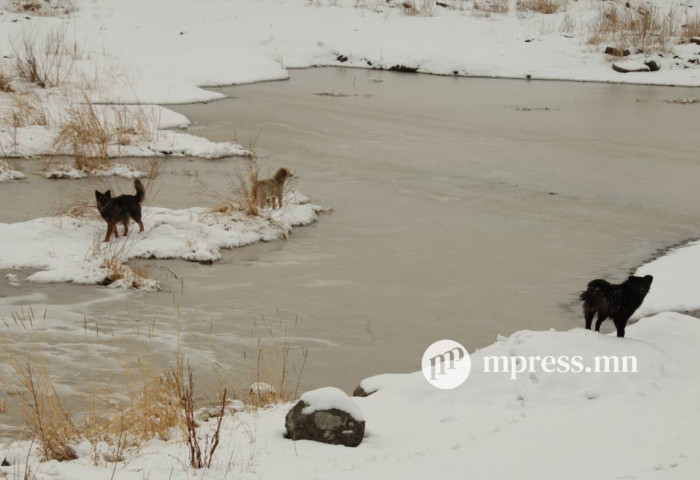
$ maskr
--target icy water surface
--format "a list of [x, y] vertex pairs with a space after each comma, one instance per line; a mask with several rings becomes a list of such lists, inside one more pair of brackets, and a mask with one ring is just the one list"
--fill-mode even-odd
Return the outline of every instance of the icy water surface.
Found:
[[[333, 384], [349, 391], [364, 377], [379, 373], [415, 371], [425, 348], [436, 339], [453, 338], [471, 349], [491, 344], [497, 336], [523, 329], [568, 329], [584, 325], [575, 298], [590, 279], [602, 276], [619, 281], [659, 248], [700, 234], [700, 138], [697, 134], [698, 105], [669, 105], [664, 99], [697, 95], [693, 89], [574, 83], [455, 78], [343, 69], [294, 70], [290, 81], [221, 88], [231, 99], [212, 103], [172, 107], [192, 119], [191, 132], [215, 140], [237, 139], [243, 143], [259, 134], [256, 148], [266, 171], [285, 165], [299, 176], [297, 188], [316, 203], [336, 209], [313, 226], [297, 229], [287, 241], [256, 245], [228, 252], [219, 264], [202, 265], [176, 261], [147, 262], [165, 283], [166, 292], [154, 294], [69, 285], [39, 285], [26, 282], [14, 289], [0, 277], [0, 301], [8, 326], [0, 322], [0, 331], [15, 352], [43, 351], [62, 393], [117, 389], [140, 355], [159, 368], [173, 362], [177, 346], [212, 383], [246, 384], [259, 338], [285, 338], [292, 348], [309, 348], [301, 389]], [[96, 181], [49, 181], [30, 173], [27, 182], [0, 185], [0, 221], [13, 222], [53, 213], [62, 205], [92, 198]], [[240, 160], [164, 159], [155, 205], [177, 207], [208, 204], [196, 183], [203, 182], [222, 190], [240, 168]], [[33, 321], [23, 326], [8, 315], [18, 311], [26, 320], [33, 305]], [[41, 170], [39, 160], [17, 163], [23, 171]], [[9, 414], [0, 415], [0, 423], [10, 423]]]

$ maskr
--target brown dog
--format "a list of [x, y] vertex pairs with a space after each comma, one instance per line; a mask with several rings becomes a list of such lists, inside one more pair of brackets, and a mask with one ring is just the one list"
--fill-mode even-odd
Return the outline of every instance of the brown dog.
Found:
[[[281, 208], [283, 204], [283, 193], [285, 181], [294, 176], [287, 168], [283, 167], [278, 169], [272, 178], [258, 180], [256, 171], [251, 174], [252, 192], [253, 203], [260, 208], [264, 208], [267, 200], [270, 200], [272, 208]], [[275, 199], [277, 203], [277, 207], [275, 207]]]
[[95, 194], [97, 202], [97, 207], [102, 217], [107, 223], [107, 233], [104, 242], [109, 242], [113, 233], [116, 239], [119, 237], [117, 227], [117, 223], [122, 223], [124, 228], [124, 236], [128, 235], [128, 225], [130, 218], [137, 222], [140, 228], [140, 232], [144, 232], [144, 227], [141, 218], [141, 204], [145, 195], [145, 190], [141, 181], [137, 178], [134, 183], [136, 191], [136, 195], [121, 195], [112, 199], [111, 190], [103, 193], [96, 190]]

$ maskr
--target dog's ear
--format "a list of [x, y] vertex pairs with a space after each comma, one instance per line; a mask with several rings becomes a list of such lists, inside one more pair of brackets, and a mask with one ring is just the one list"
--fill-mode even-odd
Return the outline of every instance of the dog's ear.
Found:
[[96, 190], [95, 191], [95, 196], [98, 200], [101, 197], [102, 193]]
[[109, 199], [113, 198], [112, 197], [111, 192], [111, 190], [108, 190], [105, 194], [105, 196]]
[[653, 276], [651, 275], [647, 275], [643, 278], [648, 282], [646, 283], [651, 284], [653, 281]]

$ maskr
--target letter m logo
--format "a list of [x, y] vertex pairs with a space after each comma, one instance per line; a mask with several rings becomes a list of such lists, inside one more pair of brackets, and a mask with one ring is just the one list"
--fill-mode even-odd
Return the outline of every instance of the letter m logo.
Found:
[[[459, 347], [455, 347], [455, 348], [430, 358], [431, 380], [436, 380], [436, 375], [445, 375], [446, 364], [449, 362], [447, 369], [455, 369], [455, 361], [461, 360], [465, 355], [465, 351]], [[440, 370], [439, 374], [437, 373], [438, 365]]]

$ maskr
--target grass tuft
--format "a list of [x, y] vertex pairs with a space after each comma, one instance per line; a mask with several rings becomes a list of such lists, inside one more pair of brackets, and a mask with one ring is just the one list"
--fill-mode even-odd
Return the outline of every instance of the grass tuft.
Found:
[[664, 15], [658, 6], [651, 4], [624, 4], [613, 2], [599, 4], [597, 16], [588, 24], [589, 34], [589, 43], [593, 45], [605, 44], [623, 51], [627, 49], [641, 53], [664, 52], [670, 52], [673, 45], [680, 31], [680, 23], [676, 9], [670, 8]]
[[520, 12], [524, 12], [528, 11], [543, 14], [551, 14], [566, 10], [567, 6], [567, 0], [518, 0], [516, 4], [517, 10]]

